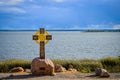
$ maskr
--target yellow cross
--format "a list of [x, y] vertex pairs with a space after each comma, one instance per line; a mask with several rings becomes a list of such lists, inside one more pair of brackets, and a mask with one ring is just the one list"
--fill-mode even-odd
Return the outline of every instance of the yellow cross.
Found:
[[40, 28], [40, 31], [38, 31], [34, 34], [36, 35], [33, 35], [33, 40], [35, 40], [38, 45], [39, 43], [40, 47], [40, 57], [41, 59], [45, 59], [45, 44], [47, 44], [49, 40], [53, 39], [52, 38], [52, 35], [48, 35], [50, 34], [46, 31], [45, 30], [44, 28]]

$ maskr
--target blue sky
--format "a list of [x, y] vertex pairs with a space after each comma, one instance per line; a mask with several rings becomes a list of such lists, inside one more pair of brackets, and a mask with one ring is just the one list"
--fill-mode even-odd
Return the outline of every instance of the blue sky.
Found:
[[39, 27], [43, 27], [47, 29], [120, 29], [120, 0], [0, 0], [0, 30], [5, 30], [3, 29], [12, 30], [35, 30], [41, 28]]

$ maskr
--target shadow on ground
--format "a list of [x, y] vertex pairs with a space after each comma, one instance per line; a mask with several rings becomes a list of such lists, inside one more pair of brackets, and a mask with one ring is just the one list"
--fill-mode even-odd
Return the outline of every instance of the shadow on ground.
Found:
[[9, 75], [10, 76], [0, 78], [0, 80], [7, 79], [21, 79], [34, 78], [39, 77], [43, 77], [45, 75], [41, 76], [37, 76], [30, 74], [18, 75], [11, 75], [13, 74]]

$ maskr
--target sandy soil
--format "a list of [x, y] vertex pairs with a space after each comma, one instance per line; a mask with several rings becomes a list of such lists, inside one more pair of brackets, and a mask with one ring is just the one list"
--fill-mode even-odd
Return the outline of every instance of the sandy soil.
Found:
[[93, 73], [87, 73], [73, 72], [68, 71], [66, 72], [56, 73], [56, 75], [54, 76], [48, 76], [50, 75], [44, 76], [34, 76], [30, 73], [0, 73], [0, 80], [120, 80], [120, 73], [111, 73], [111, 77], [107, 78], [100, 78], [99, 76], [95, 76], [95, 74]]

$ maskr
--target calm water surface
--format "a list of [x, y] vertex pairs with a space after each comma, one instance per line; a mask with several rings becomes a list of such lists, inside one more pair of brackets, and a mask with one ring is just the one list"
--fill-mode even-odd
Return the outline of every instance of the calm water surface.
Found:
[[[54, 32], [50, 31], [53, 37], [52, 41], [49, 42], [46, 46], [46, 57], [48, 57], [52, 59], [82, 59], [86, 58], [93, 59], [97, 59], [105, 57], [115, 57], [120, 56], [120, 32], [67, 32]], [[39, 45], [34, 42], [36, 41], [32, 40], [32, 35], [36, 32], [32, 31], [24, 32], [0, 32], [0, 60], [13, 59], [18, 59], [31, 60], [34, 58], [39, 56]]]

